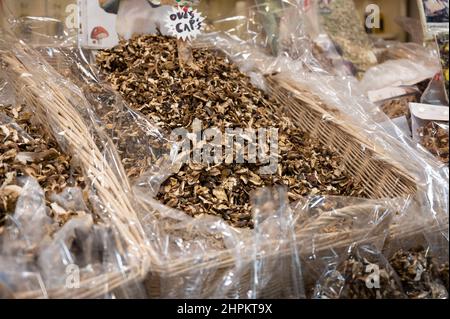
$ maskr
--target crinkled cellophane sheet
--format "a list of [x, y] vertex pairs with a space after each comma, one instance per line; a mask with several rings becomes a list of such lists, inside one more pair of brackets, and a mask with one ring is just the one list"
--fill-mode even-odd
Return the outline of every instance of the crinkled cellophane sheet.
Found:
[[[209, 45], [220, 49], [248, 71], [266, 74], [281, 71], [277, 76], [271, 76], [265, 81], [270, 91], [286, 105], [285, 111], [296, 120], [300, 126], [341, 153], [350, 172], [364, 183], [369, 200], [350, 198], [307, 198], [289, 206], [283, 190], [260, 190], [253, 198], [255, 230], [232, 228], [220, 219], [209, 216], [195, 219], [162, 205], [152, 198], [156, 188], [169, 173], [171, 162], [163, 146], [171, 143], [156, 127], [126, 105], [119, 96], [99, 80], [79, 49], [61, 48], [43, 48], [38, 52], [17, 41], [8, 47], [2, 46], [2, 60], [6, 62], [7, 74], [24, 102], [34, 106], [37, 120], [56, 136], [66, 151], [79, 159], [97, 194], [106, 205], [111, 224], [115, 226], [127, 245], [126, 251], [133, 255], [129, 278], [118, 272], [115, 276], [118, 285], [145, 278], [146, 296], [181, 298], [301, 298], [309, 295], [306, 282], [316, 280], [307, 261], [324, 251], [344, 249], [354, 245], [375, 244], [382, 248], [385, 241], [425, 234], [427, 243], [448, 259], [448, 251], [436, 244], [435, 238], [448, 238], [448, 213], [447, 208], [448, 172], [407, 143], [399, 143], [386, 133], [373, 130], [371, 119], [357, 101], [346, 99], [331, 89], [333, 85], [319, 75], [290, 72], [277, 66], [290, 64], [285, 61], [273, 60], [228, 39], [215, 36], [203, 38]], [[134, 158], [137, 164], [145, 156], [144, 170], [139, 171], [140, 178], [130, 184], [124, 172], [120, 158], [126, 145], [127, 158]], [[90, 287], [84, 294], [72, 295], [63, 288], [49, 293], [48, 297], [98, 297], [102, 293]], [[360, 117], [360, 125], [352, 124], [350, 114]], [[59, 57], [61, 63], [55, 64], [58, 74], [44, 59], [51, 63]], [[96, 277], [97, 283], [112, 278], [103, 274]], [[411, 159], [407, 164], [401, 160], [406, 154]], [[36, 297], [33, 292], [17, 296]], [[345, 111], [354, 106], [354, 114]]]
[[[82, 96], [76, 94], [76, 89], [67, 87], [63, 79], [52, 76], [58, 74], [46, 65], [34, 59], [31, 49], [16, 43], [15, 47], [5, 51], [2, 43], [1, 62], [8, 77], [9, 83], [15, 90], [17, 98], [31, 108], [35, 120], [48, 132], [53, 135], [65, 153], [73, 155], [81, 168], [90, 185], [91, 194], [95, 199], [103, 224], [110, 227], [116, 242], [109, 248], [104, 246], [105, 250], [112, 249], [111, 253], [121, 260], [117, 268], [107, 264], [107, 256], [103, 256], [105, 264], [91, 264], [86, 267], [92, 267], [85, 277], [81, 275], [78, 289], [67, 289], [64, 285], [64, 275], [60, 274], [59, 282], [46, 287], [44, 283], [40, 282], [40, 289], [35, 291], [14, 291], [14, 296], [20, 298], [52, 297], [57, 298], [69, 297], [78, 298], [90, 298], [100, 296], [117, 287], [138, 277], [142, 268], [140, 264], [148, 262], [148, 255], [144, 253], [145, 247], [139, 247], [144, 237], [142, 228], [137, 220], [135, 210], [126, 190], [130, 188], [119, 166], [115, 166], [117, 155], [106, 135], [86, 121], [89, 117], [88, 108], [82, 108], [86, 103]], [[65, 260], [63, 253], [57, 263], [67, 266], [71, 260]], [[55, 238], [54, 245], [61, 245], [60, 249], [64, 250], [64, 242]], [[5, 264], [4, 271], [14, 272], [14, 262], [11, 267]], [[102, 245], [100, 240], [95, 244]], [[15, 259], [21, 256], [10, 256]]]

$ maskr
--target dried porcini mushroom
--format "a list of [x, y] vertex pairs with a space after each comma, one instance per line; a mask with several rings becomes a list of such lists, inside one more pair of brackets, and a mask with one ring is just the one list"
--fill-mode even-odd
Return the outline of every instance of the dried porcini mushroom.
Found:
[[406, 96], [400, 97], [386, 101], [381, 105], [381, 109], [390, 119], [394, 119], [405, 115], [408, 119], [410, 118], [409, 103], [415, 102], [419, 102], [419, 101], [416, 95], [410, 95]]
[[370, 67], [377, 63], [377, 59], [374, 51], [374, 47], [371, 41], [360, 22], [354, 2], [350, 0], [334, 0], [332, 1], [324, 1], [319, 5], [320, 17], [324, 30], [328, 34], [335, 44], [337, 49], [345, 59], [353, 63], [357, 67], [360, 76]]
[[401, 299], [406, 298], [399, 283], [394, 270], [388, 264], [379, 259], [370, 261], [366, 258], [356, 253], [350, 255], [346, 260], [338, 265], [337, 268], [329, 272], [325, 278], [317, 286], [315, 292], [315, 297], [322, 299]]
[[436, 35], [436, 41], [438, 45], [440, 54], [440, 59], [442, 68], [443, 80], [447, 94], [447, 100], [449, 97], [449, 79], [450, 75], [449, 66], [449, 34], [445, 32], [441, 32]]
[[[58, 193], [68, 186], [85, 187], [84, 178], [79, 169], [73, 167], [71, 157], [63, 153], [56, 142], [31, 122], [31, 114], [22, 106], [0, 105], [0, 181], [0, 227], [5, 221], [6, 215], [14, 213], [17, 200], [21, 192], [21, 188], [17, 182], [17, 178], [23, 176], [30, 176], [36, 179], [44, 190], [49, 205], [48, 196], [53, 193]], [[54, 213], [50, 206], [50, 212]]]
[[390, 263], [400, 278], [404, 290], [409, 298], [418, 299], [425, 299], [448, 298], [448, 263], [439, 266], [436, 260], [426, 251], [421, 247], [406, 251], [400, 250], [394, 254], [390, 260]]
[[[99, 52], [96, 62], [107, 79], [129, 104], [131, 108], [140, 112], [150, 121], [161, 127], [166, 135], [178, 128], [184, 128], [192, 133], [192, 124], [196, 119], [200, 120], [203, 129], [215, 127], [223, 131], [228, 128], [274, 128], [278, 129], [278, 166], [275, 175], [260, 175], [261, 162], [251, 163], [227, 164], [227, 162], [207, 165], [200, 163], [185, 164], [174, 174], [163, 183], [157, 196], [166, 205], [182, 210], [192, 216], [207, 214], [219, 216], [235, 227], [252, 227], [253, 223], [249, 201], [249, 194], [258, 187], [277, 185], [287, 185], [290, 200], [295, 200], [305, 195], [333, 195], [356, 196], [361, 195], [363, 189], [349, 175], [342, 164], [343, 160], [334, 151], [295, 127], [289, 118], [277, 115], [273, 110], [281, 109], [281, 105], [275, 100], [270, 98], [251, 84], [250, 79], [218, 52], [206, 48], [192, 49], [197, 68], [182, 68], [179, 64], [176, 38], [149, 35], [134, 38], [128, 41], [123, 41], [115, 48]], [[130, 162], [125, 166], [128, 176], [138, 176], [134, 170], [130, 156]], [[144, 171], [143, 166], [138, 163], [140, 174]], [[247, 160], [249, 154], [243, 154]]]
[[430, 122], [422, 127], [418, 129], [420, 140], [421, 145], [425, 147], [428, 150], [437, 158], [441, 161], [447, 164], [449, 163], [449, 137], [448, 124], [443, 124], [436, 122]]

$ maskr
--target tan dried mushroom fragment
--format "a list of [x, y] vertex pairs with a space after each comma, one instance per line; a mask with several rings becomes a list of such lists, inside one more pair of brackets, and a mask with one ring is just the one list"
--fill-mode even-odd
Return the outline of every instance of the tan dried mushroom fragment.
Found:
[[[77, 186], [84, 188], [85, 184], [83, 176], [78, 169], [74, 169], [71, 164], [71, 157], [62, 153], [56, 142], [46, 135], [36, 126], [31, 123], [31, 114], [24, 110], [23, 106], [0, 105], [0, 111], [15, 122], [0, 124], [0, 227], [4, 223], [6, 215], [14, 213], [16, 202], [22, 189], [17, 183], [17, 178], [23, 176], [30, 176], [36, 179], [44, 190], [47, 198], [47, 202], [50, 209], [49, 195], [53, 193], [58, 193], [68, 186]], [[54, 214], [53, 209], [49, 210], [52, 214], [63, 219], [55, 221], [63, 225], [71, 212], [64, 214]]]
[[386, 101], [381, 105], [381, 109], [390, 119], [394, 119], [402, 116], [406, 116], [408, 120], [411, 117], [409, 109], [409, 103], [414, 102], [418, 102], [417, 96], [413, 95], [406, 96], [397, 98]]
[[[104, 129], [113, 142], [121, 159], [122, 164], [126, 171], [128, 179], [132, 180], [142, 175], [150, 166], [154, 164], [161, 155], [167, 151], [167, 141], [160, 135], [159, 128], [149, 128], [148, 123], [143, 124], [136, 120], [135, 114], [117, 102], [117, 93], [108, 88], [97, 83], [93, 83], [83, 87], [85, 95], [105, 125]], [[76, 79], [75, 82], [81, 85], [84, 83]]]
[[449, 161], [449, 137], [448, 124], [441, 123], [435, 122], [430, 122], [424, 126], [419, 128], [418, 131], [420, 138], [420, 143], [429, 151], [439, 160], [448, 165]]
[[[164, 204], [184, 211], [191, 216], [206, 214], [220, 216], [235, 227], [253, 227], [249, 197], [251, 192], [258, 187], [277, 185], [288, 186], [290, 199], [295, 200], [304, 195], [336, 195], [357, 196], [362, 193], [361, 187], [347, 173], [339, 156], [333, 151], [294, 126], [289, 118], [281, 117], [271, 110], [281, 109], [280, 104], [252, 85], [249, 78], [242, 73], [220, 53], [207, 49], [193, 49], [196, 68], [181, 68], [178, 62], [176, 39], [160, 36], [141, 36], [119, 44], [116, 48], [98, 53], [97, 63], [106, 78], [131, 106], [135, 110], [139, 111], [169, 134], [175, 128], [185, 128], [190, 131], [194, 119], [200, 119], [203, 129], [214, 127], [224, 132], [226, 128], [278, 128], [278, 171], [272, 175], [262, 175], [258, 172], [263, 163], [205, 165], [201, 164], [187, 164], [163, 183], [157, 196]], [[128, 173], [134, 168], [129, 165], [125, 168]]]
[[400, 250], [394, 254], [390, 260], [390, 263], [400, 278], [404, 290], [408, 297], [414, 299], [437, 299], [448, 298], [448, 261], [440, 266], [435, 258], [430, 255], [430, 252], [421, 247], [409, 250]]

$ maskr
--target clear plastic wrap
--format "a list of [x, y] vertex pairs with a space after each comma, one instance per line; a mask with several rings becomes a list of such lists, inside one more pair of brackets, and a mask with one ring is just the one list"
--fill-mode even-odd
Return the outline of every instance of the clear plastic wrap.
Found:
[[387, 41], [382, 40], [378, 40], [375, 44], [380, 53], [378, 59], [380, 64], [389, 60], [394, 60], [405, 59], [413, 61], [422, 61], [422, 63], [429, 63], [429, 65], [433, 65], [437, 62], [435, 60], [438, 54], [433, 46], [426, 45], [409, 42]]
[[412, 133], [413, 139], [433, 155], [440, 161], [448, 165], [448, 159], [449, 155], [448, 151], [449, 143], [448, 136], [449, 130], [448, 126], [449, 114], [449, 110], [448, 106], [433, 105], [425, 104], [411, 103], [410, 108], [412, 117], [411, 122]]
[[293, 206], [297, 222], [295, 226], [298, 231], [298, 240], [300, 247], [303, 265], [303, 273], [306, 293], [309, 298], [313, 297], [316, 284], [329, 265], [335, 263], [351, 246], [371, 244], [381, 249], [389, 229], [395, 209], [395, 205], [383, 201], [365, 200], [355, 198], [323, 197], [318, 196], [300, 201]]
[[[439, 104], [448, 103], [443, 87], [442, 77], [439, 73], [440, 65], [439, 53], [437, 47], [428, 44], [427, 46], [410, 43], [389, 42], [379, 41], [378, 45], [381, 51], [379, 58], [382, 63], [371, 68], [365, 73], [361, 81], [361, 88], [366, 91], [377, 90], [393, 87], [409, 86], [418, 84], [419, 88], [422, 93], [421, 99], [423, 103]], [[423, 84], [425, 86], [422, 90]]]
[[[256, 5], [250, 6], [246, 9], [245, 15], [233, 16], [214, 21], [213, 26], [207, 30], [212, 34], [219, 34], [213, 30], [226, 30], [226, 34], [235, 40], [241, 41], [245, 45], [258, 50], [262, 55], [279, 56], [289, 56], [293, 61], [304, 63], [304, 67], [309, 68], [317, 72], [327, 72], [340, 75], [352, 75], [357, 71], [351, 62], [345, 60], [329, 36], [321, 29], [315, 5], [308, 5], [302, 0], [284, 0], [282, 1], [258, 1]], [[198, 39], [192, 44], [196, 47], [201, 46], [210, 46], [211, 42]], [[254, 75], [249, 72], [249, 76]]]
[[[448, 225], [442, 228], [433, 220], [432, 216], [423, 214], [416, 202], [397, 202], [397, 208], [391, 200], [387, 209], [380, 203], [377, 219], [385, 225], [379, 228], [377, 221], [366, 229], [366, 234], [360, 241], [356, 241], [347, 245], [335, 246], [303, 264], [306, 270], [310, 262], [319, 274], [316, 273], [317, 280], [309, 279], [309, 286], [314, 285], [314, 298], [347, 298], [389, 298], [448, 298], [448, 281], [446, 277], [448, 273]], [[360, 225], [354, 225], [355, 229], [360, 230]], [[424, 223], [429, 227], [423, 228]]]
[[[157, 126], [129, 107], [119, 95], [101, 81], [90, 64], [88, 54], [79, 48], [30, 48], [24, 43], [12, 41], [2, 47], [2, 52], [17, 58], [25, 69], [19, 72], [10, 64], [5, 68], [16, 88], [26, 92], [17, 96], [22, 102], [51, 101], [60, 109], [60, 99], [68, 102], [75, 125], [82, 126], [78, 132], [88, 140], [87, 150], [100, 150], [91, 157], [70, 138], [70, 130], [78, 127], [63, 127], [63, 119], [57, 120], [51, 107], [45, 108], [35, 105], [36, 119], [55, 135], [67, 151], [79, 158], [92, 187], [95, 206], [107, 223], [100, 230], [92, 226], [88, 217], [78, 219], [60, 230], [58, 237], [63, 249], [50, 245], [44, 247], [41, 262], [44, 268], [51, 256], [59, 267], [74, 256], [64, 249], [72, 242], [85, 245], [78, 251], [80, 260], [95, 259], [98, 244], [103, 250], [104, 260], [115, 260], [98, 264], [92, 284], [80, 297], [133, 295], [142, 293], [143, 287], [138, 283], [120, 287], [123, 291], [114, 292], [114, 288], [129, 281], [112, 279], [105, 274], [117, 271], [125, 276], [131, 268], [130, 280], [144, 278], [146, 296], [168, 298], [300, 298], [310, 295], [309, 285], [321, 276], [329, 260], [342, 261], [342, 251], [349, 247], [362, 247], [361, 254], [368, 253], [380, 260], [388, 267], [380, 252], [395, 214], [408, 216], [404, 208], [411, 201], [417, 203], [421, 216], [427, 217], [426, 222], [412, 229], [412, 235], [432, 226], [441, 229], [448, 228], [448, 168], [439, 164], [400, 131], [366, 99], [353, 78], [331, 76], [318, 64], [312, 63], [308, 54], [296, 62], [284, 55], [269, 57], [250, 44], [235, 38], [214, 33], [204, 35], [195, 46], [209, 45], [223, 51], [246, 72], [283, 101], [289, 115], [296, 119], [299, 126], [338, 149], [344, 156], [348, 170], [365, 182], [365, 191], [371, 199], [308, 197], [290, 207], [282, 191], [261, 190], [252, 200], [256, 223], [254, 229], [236, 229], [218, 217], [203, 215], [194, 218], [160, 203], [154, 197], [162, 181], [172, 173], [174, 158], [170, 156], [174, 144]], [[43, 275], [53, 288], [62, 284], [45, 269]], [[80, 207], [80, 203], [64, 204], [65, 193], [54, 199], [61, 206]], [[378, 117], [387, 121], [391, 134], [373, 120]], [[57, 72], [50, 67], [54, 57], [60, 57], [63, 63], [55, 65]], [[303, 117], [292, 111], [296, 107], [309, 113]], [[138, 169], [127, 176], [127, 167], [137, 165]], [[307, 116], [314, 117], [318, 127], [313, 126]], [[294, 108], [285, 100], [286, 96], [296, 103]], [[402, 231], [398, 226], [393, 233], [396, 238]], [[27, 81], [25, 85], [13, 81], [23, 78]], [[278, 71], [277, 77], [263, 77]], [[115, 196], [126, 203], [119, 206]], [[110, 187], [104, 193], [102, 187], [106, 184]], [[50, 298], [62, 295], [46, 293]], [[342, 143], [347, 137], [353, 144]], [[16, 277], [7, 275], [8, 280], [14, 281]], [[33, 88], [35, 96], [26, 93]], [[87, 279], [92, 275], [87, 267]], [[115, 256], [126, 256], [116, 261]]]
[[[65, 187], [61, 193], [50, 192], [46, 195], [36, 179], [30, 176], [17, 177], [16, 182], [13, 175], [6, 173], [6, 179], [1, 175], [2, 183], [0, 190], [2, 204], [7, 206], [1, 208], [2, 218], [0, 230], [0, 257], [2, 264], [0, 275], [3, 288], [8, 291], [8, 296], [23, 298], [101, 297], [106, 295], [109, 290], [132, 279], [127, 273], [128, 256], [124, 250], [125, 244], [114, 229], [104, 224], [92, 207], [99, 204], [96, 198], [87, 199], [86, 194], [78, 187]], [[17, 140], [23, 145], [34, 139], [10, 118], [4, 115], [1, 108], [0, 115], [2, 131], [15, 136], [11, 140]], [[16, 155], [15, 166], [20, 167], [20, 163], [38, 153], [22, 153]], [[15, 194], [18, 196], [16, 201], [7, 198]], [[38, 181], [42, 182], [45, 176], [41, 176]], [[27, 167], [32, 173], [32, 166]]]
[[[14, 214], [6, 224], [2, 240], [2, 254], [9, 258], [24, 259], [24, 269], [1, 267], [4, 272], [20, 278], [21, 274], [37, 274], [40, 286], [35, 286], [36, 290], [12, 283], [8, 285], [15, 297], [24, 298], [49, 297], [58, 298], [67, 297], [86, 298], [105, 296], [111, 289], [142, 276], [141, 267], [138, 261], [145, 263], [146, 257], [137, 249], [140, 225], [129, 218], [125, 221], [114, 212], [124, 213], [123, 205], [131, 205], [124, 190], [126, 178], [121, 178], [121, 182], [114, 182], [121, 187], [106, 190], [106, 185], [118, 177], [113, 173], [113, 168], [121, 176], [120, 166], [108, 166], [118, 162], [112, 143], [100, 130], [96, 131], [94, 121], [90, 122], [89, 110], [78, 103], [83, 103], [78, 89], [61, 89], [64, 82], [49, 75], [50, 67], [31, 57], [29, 49], [16, 42], [14, 52], [10, 46], [6, 52], [3, 38], [1, 48], [1, 61], [6, 74], [6, 82], [22, 95], [16, 95], [17, 105], [26, 105], [36, 116], [32, 119], [43, 128], [42, 133], [52, 135], [65, 152], [72, 155], [76, 164], [82, 167], [89, 182], [88, 191], [82, 195], [79, 189], [66, 188], [63, 193], [54, 195], [47, 207], [43, 191], [37, 183], [30, 180], [19, 181], [22, 191], [17, 201]], [[18, 153], [17, 161], [25, 163], [30, 161], [39, 160], [39, 156], [48, 156], [43, 154]], [[49, 211], [50, 207], [56, 219], [67, 223], [50, 225]], [[115, 192], [121, 194], [121, 204], [109, 194]], [[27, 79], [11, 81], [11, 78], [28, 74]], [[75, 133], [84, 128], [84, 134], [100, 133], [96, 137]], [[71, 121], [66, 123], [59, 117], [69, 117]], [[78, 105], [80, 109], [71, 109], [68, 105]], [[63, 108], [57, 112], [53, 105], [58, 105]], [[127, 214], [133, 213], [133, 209], [128, 207]], [[101, 151], [96, 147], [96, 140], [101, 146]], [[11, 119], [7, 125], [15, 125]], [[67, 282], [68, 278], [72, 278], [75, 282]], [[91, 123], [90, 130], [85, 123]]]

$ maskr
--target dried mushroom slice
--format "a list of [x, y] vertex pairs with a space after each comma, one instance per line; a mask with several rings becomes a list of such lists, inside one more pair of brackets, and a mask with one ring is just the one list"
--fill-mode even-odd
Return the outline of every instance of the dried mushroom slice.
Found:
[[404, 290], [409, 298], [418, 299], [427, 299], [448, 298], [448, 263], [439, 266], [437, 262], [422, 246], [408, 251], [400, 250], [394, 254], [390, 260], [390, 263], [400, 278]]
[[371, 248], [364, 247], [360, 248], [353, 248], [351, 253], [345, 260], [330, 268], [322, 277], [317, 284], [314, 294], [316, 298], [323, 299], [402, 299], [406, 298], [397, 275], [393, 269], [381, 254]]
[[421, 144], [428, 150], [437, 158], [441, 161], [447, 164], [449, 163], [449, 139], [448, 122], [447, 124], [435, 122], [430, 122], [417, 130], [421, 139]]
[[[97, 63], [108, 82], [117, 90], [133, 109], [140, 112], [151, 122], [159, 126], [168, 135], [176, 129], [182, 128], [192, 133], [196, 124], [204, 129], [216, 128], [223, 134], [229, 129], [276, 129], [278, 133], [278, 149], [276, 171], [273, 175], [262, 174], [260, 168], [266, 164], [262, 160], [252, 161], [248, 151], [243, 152], [244, 163], [233, 163], [232, 158], [237, 156], [239, 149], [244, 149], [250, 142], [237, 143], [233, 154], [224, 157], [223, 162], [210, 164], [196, 163], [185, 164], [161, 185], [157, 198], [168, 206], [182, 210], [192, 216], [207, 214], [218, 216], [237, 227], [253, 227], [249, 197], [252, 191], [262, 186], [286, 185], [290, 200], [296, 200], [305, 195], [332, 195], [359, 196], [362, 192], [361, 188], [345, 169], [342, 158], [334, 151], [298, 129], [290, 119], [274, 112], [283, 108], [280, 104], [252, 85], [249, 78], [219, 52], [205, 48], [193, 49], [196, 68], [179, 67], [176, 39], [162, 36], [141, 36], [122, 42], [114, 48], [100, 52], [97, 57]], [[129, 176], [137, 177], [145, 171], [145, 165], [141, 165], [140, 158], [121, 151], [122, 160], [126, 163], [125, 168]], [[139, 168], [138, 172], [133, 167], [134, 162]], [[222, 154], [227, 155], [225, 145]]]
[[1, 105], [2, 115], [0, 125], [0, 226], [4, 224], [7, 215], [14, 213], [17, 200], [22, 191], [17, 182], [17, 178], [23, 176], [30, 176], [36, 179], [45, 192], [49, 207], [51, 202], [47, 198], [54, 193], [59, 193], [68, 186], [77, 186], [81, 188], [85, 187], [84, 178], [79, 169], [73, 167], [71, 157], [61, 152], [57, 143], [31, 122], [31, 115], [23, 106]]

